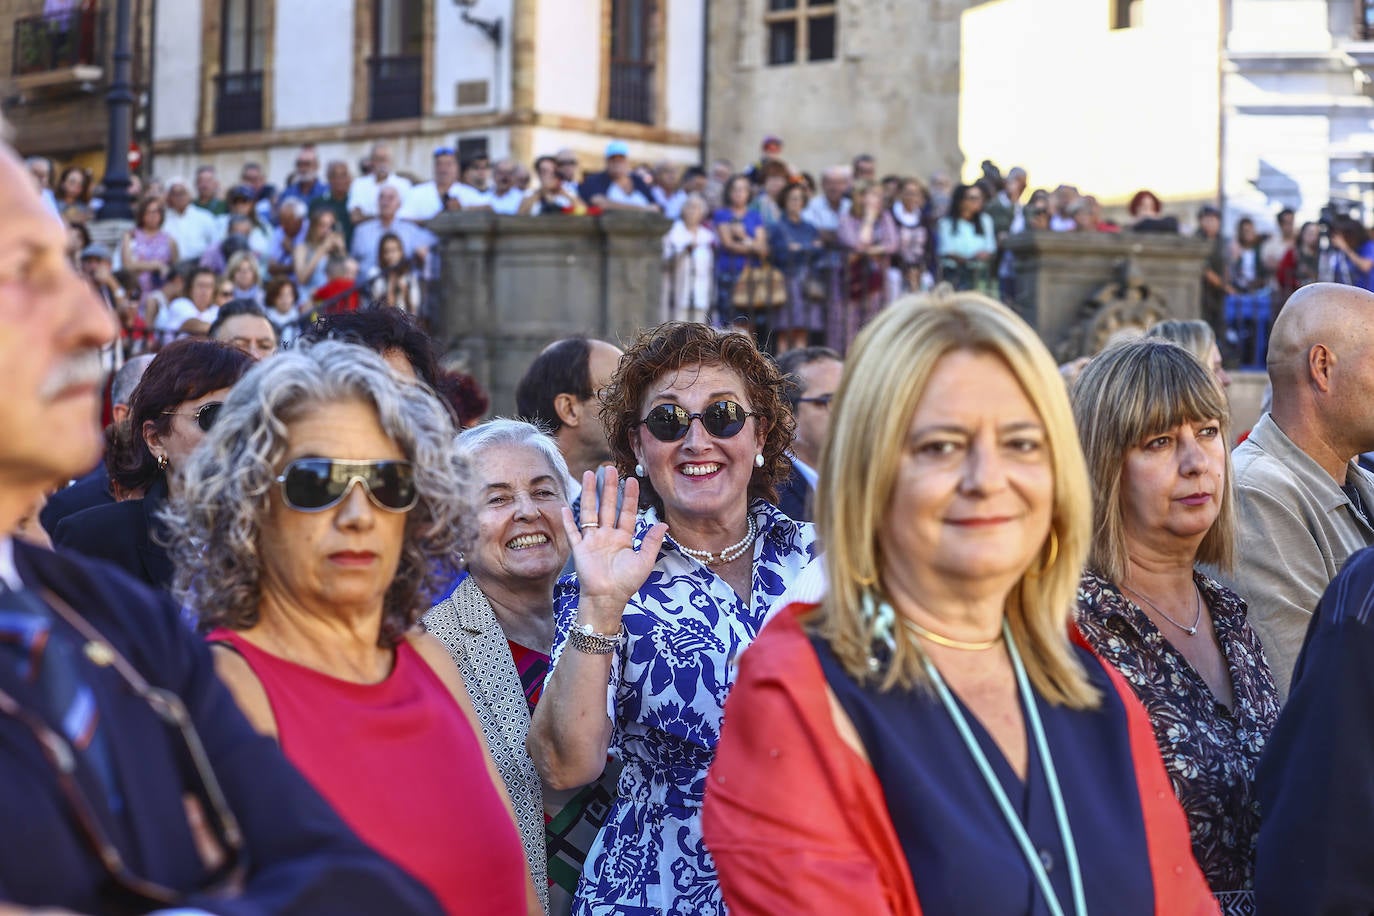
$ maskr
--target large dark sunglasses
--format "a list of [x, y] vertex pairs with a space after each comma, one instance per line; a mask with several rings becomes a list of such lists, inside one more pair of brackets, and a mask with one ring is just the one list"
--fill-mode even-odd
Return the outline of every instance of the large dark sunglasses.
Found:
[[680, 405], [662, 404], [654, 408], [640, 421], [654, 438], [664, 442], [679, 441], [685, 437], [693, 420], [700, 419], [703, 427], [711, 436], [721, 439], [733, 438], [743, 429], [747, 418], [756, 415], [745, 410], [743, 406], [733, 401], [723, 400], [712, 403], [699, 413], [690, 413]]
[[354, 461], [323, 458], [303, 458], [290, 463], [275, 481], [280, 484], [283, 500], [288, 507], [303, 512], [317, 512], [326, 510], [340, 503], [356, 483], [361, 483], [371, 502], [379, 508], [390, 512], [405, 512], [414, 507], [419, 498], [414, 482], [414, 469], [411, 462], [402, 460]]
[[187, 414], [176, 411], [164, 411], [164, 415], [173, 416], [189, 416], [194, 418], [202, 431], [209, 432], [213, 426], [223, 405], [223, 402], [207, 402], [192, 413]]

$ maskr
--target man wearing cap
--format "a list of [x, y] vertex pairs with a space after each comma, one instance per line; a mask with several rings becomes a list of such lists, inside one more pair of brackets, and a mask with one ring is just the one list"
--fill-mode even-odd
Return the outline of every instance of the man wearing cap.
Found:
[[577, 179], [577, 172], [579, 165], [576, 153], [573, 149], [565, 147], [559, 150], [554, 156], [558, 174], [561, 180], [561, 187], [563, 191], [575, 196], [579, 196], [579, 183]]
[[651, 189], [638, 175], [632, 174], [628, 159], [629, 147], [622, 141], [617, 140], [609, 143], [606, 149], [606, 170], [587, 176], [580, 188], [580, 194], [589, 206], [597, 207], [604, 211], [613, 209], [638, 210], [657, 209], [653, 203]]
[[[81, 272], [101, 299], [116, 317], [121, 327], [127, 327], [131, 322], [137, 309], [129, 303], [127, 293], [114, 277], [111, 267], [111, 253], [106, 246], [97, 243], [86, 246], [80, 254]], [[101, 362], [108, 373], [117, 372], [124, 363], [121, 342], [117, 341], [101, 350]]]
[[[266, 258], [271, 246], [271, 230], [260, 222], [255, 209], [256, 198], [253, 189], [245, 185], [235, 185], [227, 194], [227, 213], [217, 218], [217, 236], [221, 242], [232, 233], [234, 221], [239, 218], [248, 220], [251, 226], [246, 236], [248, 247], [262, 260]], [[213, 251], [201, 258], [201, 264], [221, 272], [224, 266], [225, 259]]]
[[176, 243], [179, 256], [183, 261], [198, 261], [205, 251], [218, 242], [220, 237], [215, 218], [203, 208], [192, 206], [192, 196], [186, 179], [178, 177], [170, 180], [167, 184], [165, 219], [163, 229]]

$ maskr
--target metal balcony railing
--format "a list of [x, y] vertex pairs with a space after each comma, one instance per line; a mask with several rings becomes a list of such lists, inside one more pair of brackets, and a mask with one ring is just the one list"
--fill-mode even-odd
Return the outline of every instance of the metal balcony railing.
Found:
[[99, 9], [89, 8], [53, 15], [37, 15], [15, 19], [12, 54], [12, 75], [17, 76], [49, 72], [82, 66], [101, 66], [103, 59], [104, 17]]
[[215, 130], [217, 134], [241, 133], [261, 130], [263, 125], [263, 73], [259, 71], [233, 73], [221, 73], [215, 77], [216, 87]]
[[610, 68], [609, 119], [647, 124], [653, 124], [653, 89], [654, 65], [650, 62], [613, 60]]
[[419, 117], [421, 113], [422, 85], [421, 57], [417, 55], [375, 57], [368, 59], [369, 77], [369, 120], [380, 121]]

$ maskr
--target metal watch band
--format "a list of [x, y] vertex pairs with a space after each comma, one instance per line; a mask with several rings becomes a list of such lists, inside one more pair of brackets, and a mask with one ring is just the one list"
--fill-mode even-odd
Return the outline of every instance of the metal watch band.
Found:
[[616, 651], [621, 642], [623, 631], [613, 635], [602, 634], [594, 632], [589, 624], [583, 624], [579, 626], [573, 626], [569, 633], [569, 642], [574, 649], [588, 654], [599, 655], [610, 654]]

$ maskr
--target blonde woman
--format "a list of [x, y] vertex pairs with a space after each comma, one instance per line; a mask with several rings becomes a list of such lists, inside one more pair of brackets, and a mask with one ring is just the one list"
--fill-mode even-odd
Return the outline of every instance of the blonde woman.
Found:
[[231, 287], [231, 300], [250, 300], [261, 306], [265, 305], [264, 295], [262, 287], [262, 270], [256, 255], [247, 249], [235, 253], [228, 259], [223, 277]]
[[1147, 330], [1145, 337], [1161, 339], [1178, 345], [1198, 359], [1210, 372], [1225, 394], [1231, 383], [1230, 375], [1225, 370], [1214, 332], [1207, 322], [1199, 320], [1172, 320], [1159, 321]]
[[817, 507], [828, 585], [817, 603], [791, 605], [774, 619], [743, 657], [707, 788], [703, 828], [731, 913], [1051, 913], [1215, 913], [1215, 905], [1189, 850], [1185, 821], [1170, 790], [1147, 719], [1121, 678], [1070, 637], [1073, 598], [1091, 535], [1091, 493], [1066, 394], [1053, 360], [1030, 328], [1006, 308], [980, 295], [904, 298], [880, 315], [857, 339], [833, 407], [834, 417], [821, 462]]
[[1226, 400], [1212, 374], [1188, 351], [1162, 340], [1140, 340], [1107, 350], [1087, 365], [1074, 390], [1074, 410], [1095, 491], [1093, 546], [1079, 592], [1078, 626], [1098, 654], [1121, 672], [1149, 714], [1175, 792], [1189, 820], [1194, 853], [1225, 913], [1254, 913], [1253, 881], [1260, 812], [1254, 786], [1258, 762], [1279, 714], [1278, 693], [1243, 599], [1196, 568], [1200, 564], [1230, 572], [1236, 541]]

